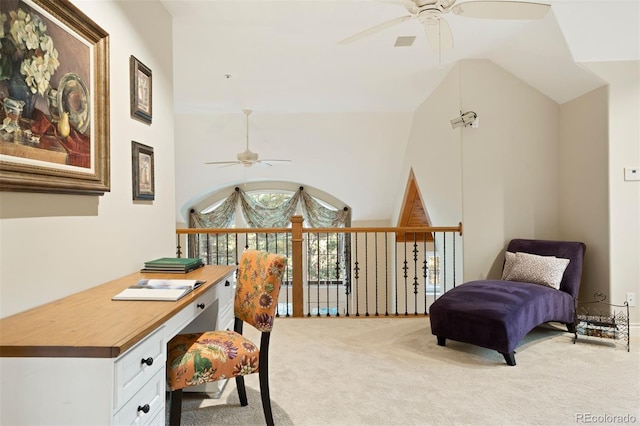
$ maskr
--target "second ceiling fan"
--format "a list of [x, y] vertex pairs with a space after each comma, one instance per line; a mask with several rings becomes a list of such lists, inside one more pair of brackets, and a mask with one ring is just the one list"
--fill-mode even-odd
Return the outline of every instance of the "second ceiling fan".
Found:
[[353, 35], [339, 42], [341, 44], [348, 44], [411, 19], [417, 19], [424, 25], [427, 41], [436, 54], [453, 47], [453, 34], [443, 15], [450, 13], [467, 17], [490, 19], [525, 20], [542, 19], [550, 9], [550, 5], [532, 2], [510, 1], [470, 1], [457, 4], [456, 0], [398, 0], [393, 2], [404, 6], [410, 14], [392, 19]]
[[253, 110], [245, 109], [243, 112], [246, 118], [246, 142], [245, 151], [241, 152], [237, 154], [237, 160], [223, 161], [208, 162], [205, 164], [217, 164], [223, 166], [243, 165], [245, 167], [250, 167], [255, 164], [261, 164], [271, 166], [271, 163], [288, 163], [292, 160], [272, 159], [259, 159], [258, 153], [252, 152], [249, 148], [249, 116]]

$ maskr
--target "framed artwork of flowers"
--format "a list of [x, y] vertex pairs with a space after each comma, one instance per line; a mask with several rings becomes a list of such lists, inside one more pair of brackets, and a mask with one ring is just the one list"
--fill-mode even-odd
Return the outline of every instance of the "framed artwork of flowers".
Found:
[[150, 69], [143, 64], [134, 56], [130, 56], [130, 78], [131, 110], [131, 117], [148, 124], [152, 123], [152, 73]]
[[109, 35], [68, 0], [1, 0], [0, 8], [0, 191], [69, 193], [101, 195], [110, 190], [109, 145]]
[[154, 200], [155, 192], [154, 165], [154, 157], [153, 148], [134, 141], [132, 141], [132, 164], [133, 200]]

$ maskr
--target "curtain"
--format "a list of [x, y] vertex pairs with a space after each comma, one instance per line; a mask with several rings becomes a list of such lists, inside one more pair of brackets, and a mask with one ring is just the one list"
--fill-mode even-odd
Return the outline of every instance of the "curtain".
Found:
[[199, 213], [192, 209], [190, 215], [190, 219], [189, 228], [229, 228], [233, 223], [236, 209], [236, 205], [240, 190], [237, 187], [234, 192], [217, 207], [210, 212], [206, 213]]
[[[336, 210], [326, 207], [315, 198], [304, 192], [303, 186], [299, 188], [290, 199], [278, 206], [268, 207], [256, 201], [237, 186], [234, 192], [216, 208], [206, 214], [193, 211], [190, 215], [190, 228], [229, 228], [233, 223], [238, 197], [240, 198], [241, 209], [248, 226], [252, 228], [283, 228], [289, 226], [291, 218], [295, 213], [300, 202], [306, 228], [337, 228], [350, 226], [350, 214], [347, 208]], [[351, 241], [347, 234], [341, 234], [340, 251], [342, 255], [341, 271], [348, 294], [350, 293], [351, 271], [347, 266], [350, 265]], [[196, 241], [194, 236], [190, 236], [190, 257], [199, 257], [200, 248]]]
[[286, 227], [289, 225], [291, 216], [295, 214], [300, 196], [300, 190], [296, 191], [289, 200], [278, 206], [268, 207], [256, 201], [242, 190], [240, 190], [241, 200], [241, 206], [244, 217], [249, 227], [256, 228], [271, 228]]
[[302, 208], [304, 220], [310, 227], [317, 228], [342, 227], [350, 226], [348, 225], [349, 214], [348, 209], [336, 210], [330, 209], [324, 206], [314, 198], [306, 193], [302, 189], [298, 191], [302, 193]]
[[287, 227], [290, 223], [290, 219], [296, 212], [299, 203], [300, 203], [306, 227], [314, 228], [345, 227], [350, 226], [350, 215], [347, 208], [336, 210], [326, 207], [316, 199], [308, 194], [300, 187], [289, 200], [278, 206], [270, 207], [265, 206], [255, 200], [240, 188], [235, 188], [234, 192], [217, 207], [208, 213], [203, 213], [191, 211], [189, 228], [228, 228], [233, 224], [236, 210], [236, 204], [239, 196], [243, 215], [249, 227], [256, 228], [262, 228]]

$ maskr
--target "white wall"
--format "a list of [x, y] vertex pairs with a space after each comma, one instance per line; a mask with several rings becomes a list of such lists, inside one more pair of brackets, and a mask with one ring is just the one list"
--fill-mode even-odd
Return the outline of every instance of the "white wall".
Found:
[[[590, 63], [584, 65], [609, 83], [608, 167], [610, 254], [610, 300], [614, 303], [623, 303], [627, 292], [636, 293], [636, 300], [640, 294], [640, 217], [640, 181], [623, 181], [623, 169], [627, 167], [640, 168], [640, 61], [628, 61], [624, 62]], [[631, 323], [640, 323], [640, 304], [636, 303], [636, 307], [630, 308]]]
[[[0, 192], [0, 316], [4, 317], [102, 283], [113, 278], [137, 271], [148, 258], [174, 255], [175, 191], [172, 96], [172, 42], [171, 19], [165, 9], [156, 2], [127, 2], [74, 0], [75, 5], [110, 34], [110, 127], [111, 191], [100, 197], [88, 196]], [[153, 124], [149, 126], [129, 118], [129, 58], [133, 54], [153, 71]], [[156, 200], [152, 202], [132, 202], [131, 144], [132, 140], [154, 147]]]
[[237, 114], [177, 114], [175, 118], [176, 140], [176, 215], [178, 223], [187, 221], [181, 214], [181, 209], [194, 205], [205, 195], [227, 186], [266, 180], [292, 182], [311, 186], [334, 196], [352, 207], [352, 220], [388, 220], [394, 205], [390, 201], [395, 195], [403, 153], [407, 142], [412, 116], [411, 112], [369, 113], [324, 113], [284, 114], [253, 112], [249, 119], [249, 144], [252, 151], [258, 153], [260, 158], [291, 159], [291, 164], [277, 164], [271, 167], [255, 165], [249, 168], [240, 166], [222, 167], [204, 164], [208, 161], [235, 160], [237, 153], [244, 150], [246, 138], [244, 115], [239, 110]]
[[[553, 238], [558, 236], [558, 176], [558, 105], [508, 72], [487, 60], [467, 60], [459, 63], [449, 74], [438, 88], [416, 112], [405, 159], [404, 172], [412, 166], [426, 206], [435, 226], [463, 223], [463, 255], [464, 263], [463, 280], [497, 278], [502, 264], [502, 250], [511, 238]], [[478, 113], [479, 128], [451, 128], [450, 120], [459, 115], [460, 110]], [[401, 203], [401, 194], [395, 203]]]
[[558, 118], [559, 109], [556, 103], [503, 69], [487, 60], [469, 60], [461, 63], [460, 90], [463, 110], [473, 110], [478, 114], [479, 128], [462, 128], [463, 209], [465, 276], [467, 280], [499, 276], [503, 257], [499, 253], [512, 238], [554, 239], [558, 236], [559, 167]]
[[[436, 226], [455, 221], [457, 211], [463, 224], [464, 281], [498, 277], [502, 264], [502, 250], [511, 238], [563, 239], [582, 241], [587, 245], [581, 299], [588, 300], [595, 291], [606, 292], [614, 303], [623, 303], [627, 292], [640, 292], [640, 183], [623, 181], [623, 167], [637, 167], [640, 163], [640, 111], [639, 62], [586, 64], [604, 79], [602, 87], [560, 106], [490, 61], [468, 60], [460, 63], [446, 77], [438, 88], [416, 111], [403, 166], [404, 185], [409, 168], [413, 169], [427, 209]], [[451, 129], [447, 121], [457, 115], [456, 110], [474, 110], [479, 116], [479, 128]], [[398, 216], [403, 194], [399, 191], [396, 197], [394, 215]], [[632, 323], [638, 323], [638, 307], [630, 309]], [[439, 161], [428, 161], [435, 156]]]
[[608, 87], [604, 86], [562, 105], [560, 109], [560, 185], [561, 189], [560, 206], [560, 235], [562, 239], [583, 241], [587, 246], [580, 293], [583, 300], [590, 300], [596, 290], [610, 295], [609, 282], [610, 263], [609, 258], [610, 249], [609, 232], [609, 173], [607, 164], [608, 154]]
[[434, 226], [454, 226], [462, 221], [462, 180], [460, 131], [451, 129], [450, 120], [459, 115], [460, 107], [459, 79], [460, 67], [456, 66], [447, 75], [425, 102], [418, 107], [414, 114], [411, 130], [404, 158], [403, 168], [394, 200], [394, 218], [399, 217], [410, 170], [413, 169], [415, 178], [421, 193], [422, 201]]

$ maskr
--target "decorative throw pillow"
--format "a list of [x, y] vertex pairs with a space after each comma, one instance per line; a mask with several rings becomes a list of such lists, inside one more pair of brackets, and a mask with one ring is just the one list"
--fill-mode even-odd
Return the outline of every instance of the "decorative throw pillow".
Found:
[[552, 256], [542, 256], [521, 252], [515, 253], [515, 261], [513, 266], [509, 273], [504, 279], [506, 280], [532, 283], [539, 284], [559, 289], [564, 272], [570, 261], [569, 259], [559, 258]]
[[514, 252], [506, 251], [505, 254], [505, 262], [503, 268], [502, 276], [501, 280], [506, 280], [506, 278], [510, 273], [512, 271], [516, 256]]

